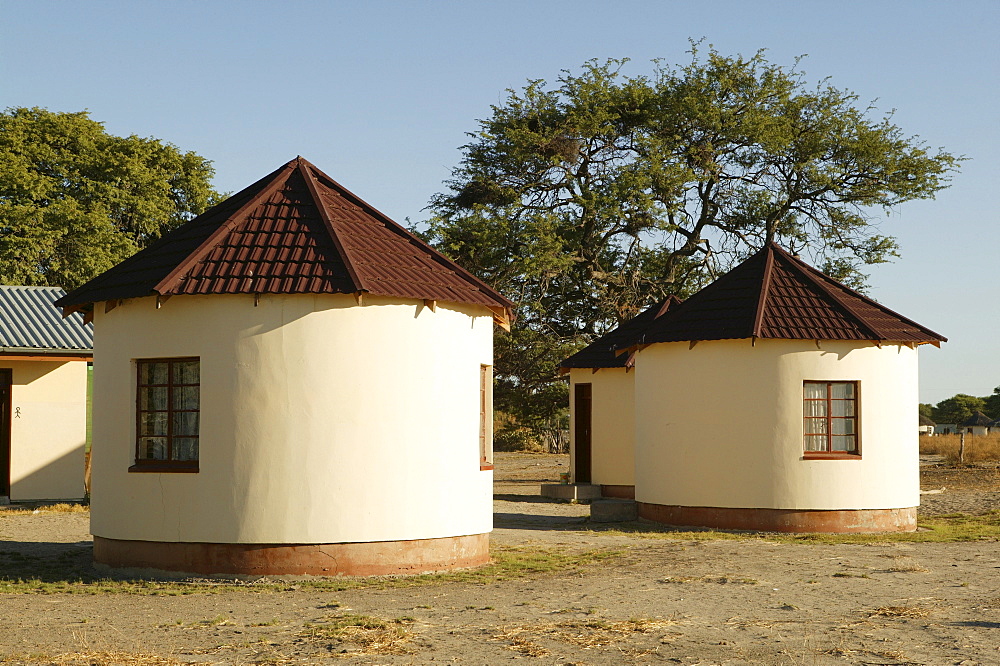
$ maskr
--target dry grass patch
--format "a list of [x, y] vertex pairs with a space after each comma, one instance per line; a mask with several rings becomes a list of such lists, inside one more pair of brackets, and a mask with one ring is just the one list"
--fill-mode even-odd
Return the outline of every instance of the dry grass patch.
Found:
[[[678, 619], [649, 618], [634, 618], [624, 621], [592, 620], [529, 624], [504, 627], [501, 631], [493, 636], [495, 640], [508, 641], [508, 649], [533, 657], [547, 656], [551, 651], [536, 642], [542, 639], [553, 640], [587, 649], [603, 648], [633, 637], [637, 634], [649, 634], [681, 623]], [[642, 650], [631, 646], [626, 649], [634, 656], [650, 653], [654, 650]]]
[[413, 623], [413, 618], [406, 617], [387, 620], [375, 617], [355, 614], [337, 613], [316, 622], [307, 624], [305, 628], [299, 635], [304, 638], [327, 640], [332, 640], [343, 645], [355, 646], [355, 649], [337, 653], [342, 657], [378, 654], [406, 654], [410, 652], [404, 644], [411, 638], [407, 627]]
[[90, 651], [67, 653], [52, 656], [39, 654], [21, 655], [15, 655], [0, 659], [0, 664], [39, 664], [65, 666], [175, 666], [190, 664], [190, 662], [177, 660], [173, 658], [141, 653], [130, 653], [114, 651]]
[[884, 606], [868, 611], [868, 617], [875, 617], [913, 618], [920, 618], [927, 617], [930, 613], [930, 609], [918, 606]]
[[0, 515], [5, 514], [13, 515], [36, 514], [69, 513], [89, 513], [91, 507], [87, 504], [77, 503], [58, 503], [52, 504], [33, 506], [26, 506], [14, 505], [0, 506]]
[[[1000, 433], [992, 433], [988, 435], [973, 436], [967, 434], [965, 440], [964, 463], [974, 463], [1000, 461]], [[949, 463], [954, 464], [959, 463], [959, 452], [961, 441], [961, 435], [937, 435], [920, 437], [919, 449], [921, 454], [930, 455], [943, 455]]]

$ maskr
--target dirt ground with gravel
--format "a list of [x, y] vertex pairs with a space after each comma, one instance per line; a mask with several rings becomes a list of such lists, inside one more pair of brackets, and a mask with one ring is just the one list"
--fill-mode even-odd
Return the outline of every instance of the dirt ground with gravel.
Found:
[[[995, 539], [955, 543], [907, 543], [873, 540], [864, 544], [791, 543], [754, 537], [725, 540], [652, 530], [650, 524], [632, 523], [611, 531], [588, 523], [589, 506], [545, 500], [538, 495], [539, 483], [553, 481], [569, 467], [566, 455], [498, 454], [495, 487], [495, 529], [491, 539], [496, 552], [589, 553], [581, 564], [504, 580], [448, 578], [409, 587], [376, 587], [327, 592], [291, 581], [279, 591], [260, 591], [253, 585], [216, 594], [201, 585], [196, 593], [155, 596], [89, 589], [90, 593], [0, 593], [0, 663], [50, 664], [304, 663], [423, 664], [433, 662], [575, 664], [847, 664], [1000, 664], [1000, 545]], [[0, 513], [0, 561], [88, 562], [91, 552], [87, 513]], [[921, 517], [958, 512], [976, 515], [1000, 509], [1000, 467], [951, 468], [927, 458], [922, 466], [922, 489], [935, 492], [922, 495]]]

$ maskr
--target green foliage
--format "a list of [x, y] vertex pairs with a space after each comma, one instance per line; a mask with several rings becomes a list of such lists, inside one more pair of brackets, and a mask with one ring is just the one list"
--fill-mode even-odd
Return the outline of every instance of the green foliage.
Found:
[[205, 158], [152, 138], [119, 137], [108, 134], [101, 123], [91, 120], [87, 112], [61, 113], [38, 108], [11, 108], [0, 114], [0, 284], [55, 285], [71, 289], [114, 265], [161, 236], [163, 232], [205, 210], [218, 196], [209, 185], [214, 170]]
[[556, 376], [545, 373], [569, 352], [671, 293], [684, 297], [772, 239], [805, 254], [829, 273], [857, 287], [865, 283], [859, 266], [885, 261], [896, 254], [896, 241], [876, 232], [873, 216], [908, 200], [930, 198], [945, 186], [962, 158], [926, 146], [850, 94], [825, 82], [810, 87], [801, 72], [767, 62], [762, 51], [749, 58], [724, 56], [711, 49], [704, 55], [695, 43], [690, 64], [675, 68], [656, 62], [652, 77], [622, 75], [625, 60], [586, 63], [578, 75], [564, 70], [553, 87], [538, 79], [509, 94], [479, 125], [443, 193], [433, 196], [426, 239], [496, 287], [517, 304], [517, 327], [502, 348], [541, 364], [538, 368], [519, 363], [497, 369], [497, 398], [511, 414], [521, 410], [550, 423], [558, 419], [566, 392], [544, 389]]
[[933, 420], [933, 412], [934, 406], [929, 403], [920, 403], [918, 406], [919, 415], [927, 418]]
[[1000, 419], [1000, 387], [996, 387], [993, 392], [992, 395], [982, 398], [984, 404], [982, 411], [993, 419]]
[[983, 411], [985, 406], [984, 399], [965, 394], [958, 394], [936, 404], [932, 414], [932, 419], [937, 423], [949, 423], [960, 424], [971, 416], [977, 411]]

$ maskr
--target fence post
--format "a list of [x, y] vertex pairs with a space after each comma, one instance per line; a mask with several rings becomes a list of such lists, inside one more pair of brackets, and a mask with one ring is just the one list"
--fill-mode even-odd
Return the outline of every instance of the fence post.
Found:
[[960, 436], [959, 459], [960, 463], [964, 465], [965, 437], [966, 433], [963, 429]]

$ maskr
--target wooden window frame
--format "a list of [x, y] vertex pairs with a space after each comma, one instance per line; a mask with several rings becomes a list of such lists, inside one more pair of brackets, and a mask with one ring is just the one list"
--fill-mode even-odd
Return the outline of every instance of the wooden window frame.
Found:
[[[861, 382], [856, 380], [804, 380], [802, 392], [802, 435], [803, 459], [810, 460], [860, 460], [862, 452], [861, 431]], [[854, 389], [853, 401], [854, 405], [854, 413], [852, 417], [834, 417], [832, 411], [832, 388], [833, 384], [851, 384]], [[833, 420], [840, 418], [852, 418], [854, 422], [854, 439], [855, 447], [853, 451], [845, 451], [833, 450]], [[806, 406], [812, 400], [806, 398], [806, 387], [810, 384], [826, 384], [826, 414], [822, 417], [807, 415]], [[805, 450], [806, 436], [823, 436], [827, 438], [825, 451]], [[806, 431], [806, 418], [824, 418], [826, 422], [826, 433], [811, 433]]]
[[481, 471], [494, 470], [493, 445], [493, 426], [492, 422], [493, 412], [493, 384], [492, 365], [481, 364], [480, 369], [480, 399], [479, 456], [479, 466]]
[[[200, 396], [201, 378], [200, 357], [170, 357], [168, 358], [148, 358], [136, 359], [134, 365], [136, 394], [135, 401], [134, 464], [127, 470], [131, 472], [144, 473], [197, 473], [200, 469], [200, 445], [198, 459], [190, 460], [173, 460], [169, 459], [173, 446], [173, 417], [174, 413], [196, 411], [199, 415], [198, 435], [184, 437], [198, 439], [200, 444]], [[141, 410], [142, 389], [151, 386], [167, 386], [166, 410], [167, 432], [165, 438], [168, 458], [164, 460], [141, 458], [142, 413], [161, 410]], [[198, 361], [199, 377], [199, 398], [197, 410], [175, 410], [173, 406], [173, 391], [176, 386], [192, 386], [188, 384], [175, 384], [173, 380], [175, 363], [187, 362]], [[166, 385], [141, 383], [141, 366], [145, 363], [168, 363]]]

